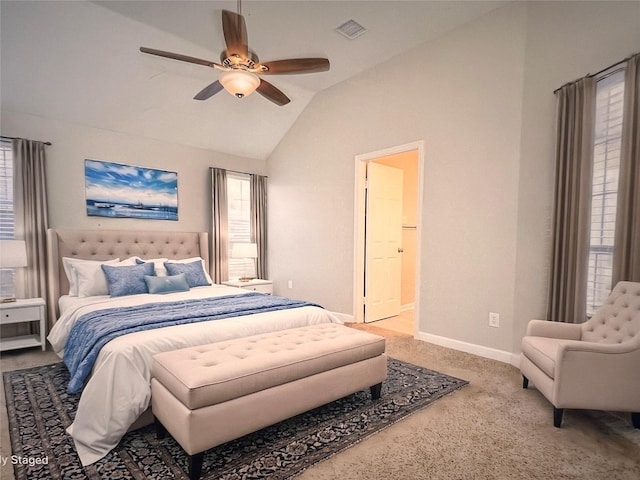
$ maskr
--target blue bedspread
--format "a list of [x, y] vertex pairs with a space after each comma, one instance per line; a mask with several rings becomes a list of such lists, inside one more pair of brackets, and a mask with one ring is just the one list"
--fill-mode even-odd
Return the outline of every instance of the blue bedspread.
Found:
[[293, 300], [282, 297], [252, 292], [249, 293], [210, 298], [148, 304], [129, 307], [120, 307], [101, 310], [83, 315], [73, 325], [65, 346], [63, 360], [72, 375], [67, 389], [68, 393], [76, 393], [82, 390], [86, 378], [90, 373], [102, 347], [111, 340], [125, 334], [158, 328], [260, 313], [278, 310], [318, 305], [308, 302]]

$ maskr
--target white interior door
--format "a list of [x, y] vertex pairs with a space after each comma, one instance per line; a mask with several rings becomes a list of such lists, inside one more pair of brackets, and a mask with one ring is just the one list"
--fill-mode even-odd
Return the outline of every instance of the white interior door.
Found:
[[370, 322], [400, 314], [401, 297], [402, 213], [403, 185], [403, 170], [369, 161], [367, 165], [367, 181], [365, 231], [365, 287], [364, 298], [365, 311], [364, 322]]

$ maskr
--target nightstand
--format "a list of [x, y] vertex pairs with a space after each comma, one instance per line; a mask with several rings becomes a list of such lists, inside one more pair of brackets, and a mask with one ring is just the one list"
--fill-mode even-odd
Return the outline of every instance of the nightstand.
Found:
[[39, 325], [39, 333], [4, 338], [0, 339], [0, 351], [4, 351], [37, 346], [41, 347], [43, 351], [46, 350], [45, 301], [41, 298], [36, 298], [32, 299], [19, 299], [14, 302], [0, 304], [0, 325], [27, 323], [33, 323], [37, 322]]
[[222, 282], [225, 285], [235, 287], [267, 294], [273, 294], [273, 286], [272, 281], [269, 280], [257, 279], [246, 281], [241, 281], [237, 280]]

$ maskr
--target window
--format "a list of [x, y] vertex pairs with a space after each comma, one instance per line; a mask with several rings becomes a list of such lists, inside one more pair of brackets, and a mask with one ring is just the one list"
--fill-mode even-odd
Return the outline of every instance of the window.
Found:
[[[13, 185], [13, 166], [12, 143], [3, 139], [0, 143], [0, 239], [15, 239], [15, 233], [14, 196]], [[14, 292], [14, 269], [0, 269], [0, 292]]]
[[624, 82], [624, 70], [619, 70], [604, 77], [597, 82], [593, 161], [591, 224], [587, 292], [587, 315], [591, 316], [607, 297], [612, 287], [612, 267], [620, 158], [623, 112]]
[[229, 257], [229, 279], [236, 279], [247, 276], [255, 276], [255, 263], [254, 259], [233, 258], [231, 254], [234, 243], [251, 243], [250, 212], [250, 175], [227, 171], [227, 187], [228, 221], [229, 247], [228, 255]]
[[0, 143], [0, 239], [13, 239], [15, 230], [14, 217], [13, 177], [13, 165], [12, 146], [10, 142], [2, 140]]

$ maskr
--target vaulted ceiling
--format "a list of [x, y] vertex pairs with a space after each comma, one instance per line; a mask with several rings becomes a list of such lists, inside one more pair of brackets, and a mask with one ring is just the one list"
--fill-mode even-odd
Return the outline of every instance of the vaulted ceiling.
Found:
[[[133, 135], [169, 141], [257, 159], [266, 159], [316, 93], [334, 86], [369, 69], [384, 68], [384, 62], [500, 6], [502, 1], [271, 1], [242, 1], [241, 11], [246, 20], [250, 48], [264, 61], [303, 57], [327, 57], [331, 63], [330, 72], [271, 76], [267, 79], [291, 98], [289, 105], [279, 107], [256, 93], [239, 100], [223, 91], [205, 101], [193, 100], [194, 95], [217, 78], [220, 72], [211, 68], [143, 54], [138, 47], [144, 46], [219, 62], [220, 52], [225, 49], [221, 23], [221, 9], [238, 11], [237, 1], [58, 1], [33, 2], [3, 0], [0, 4], [1, 100], [3, 110], [25, 113]], [[348, 20], [356, 20], [367, 32], [352, 41], [335, 30]], [[406, 65], [406, 74], [411, 75], [411, 65]], [[420, 57], [416, 62], [429, 61]]]

